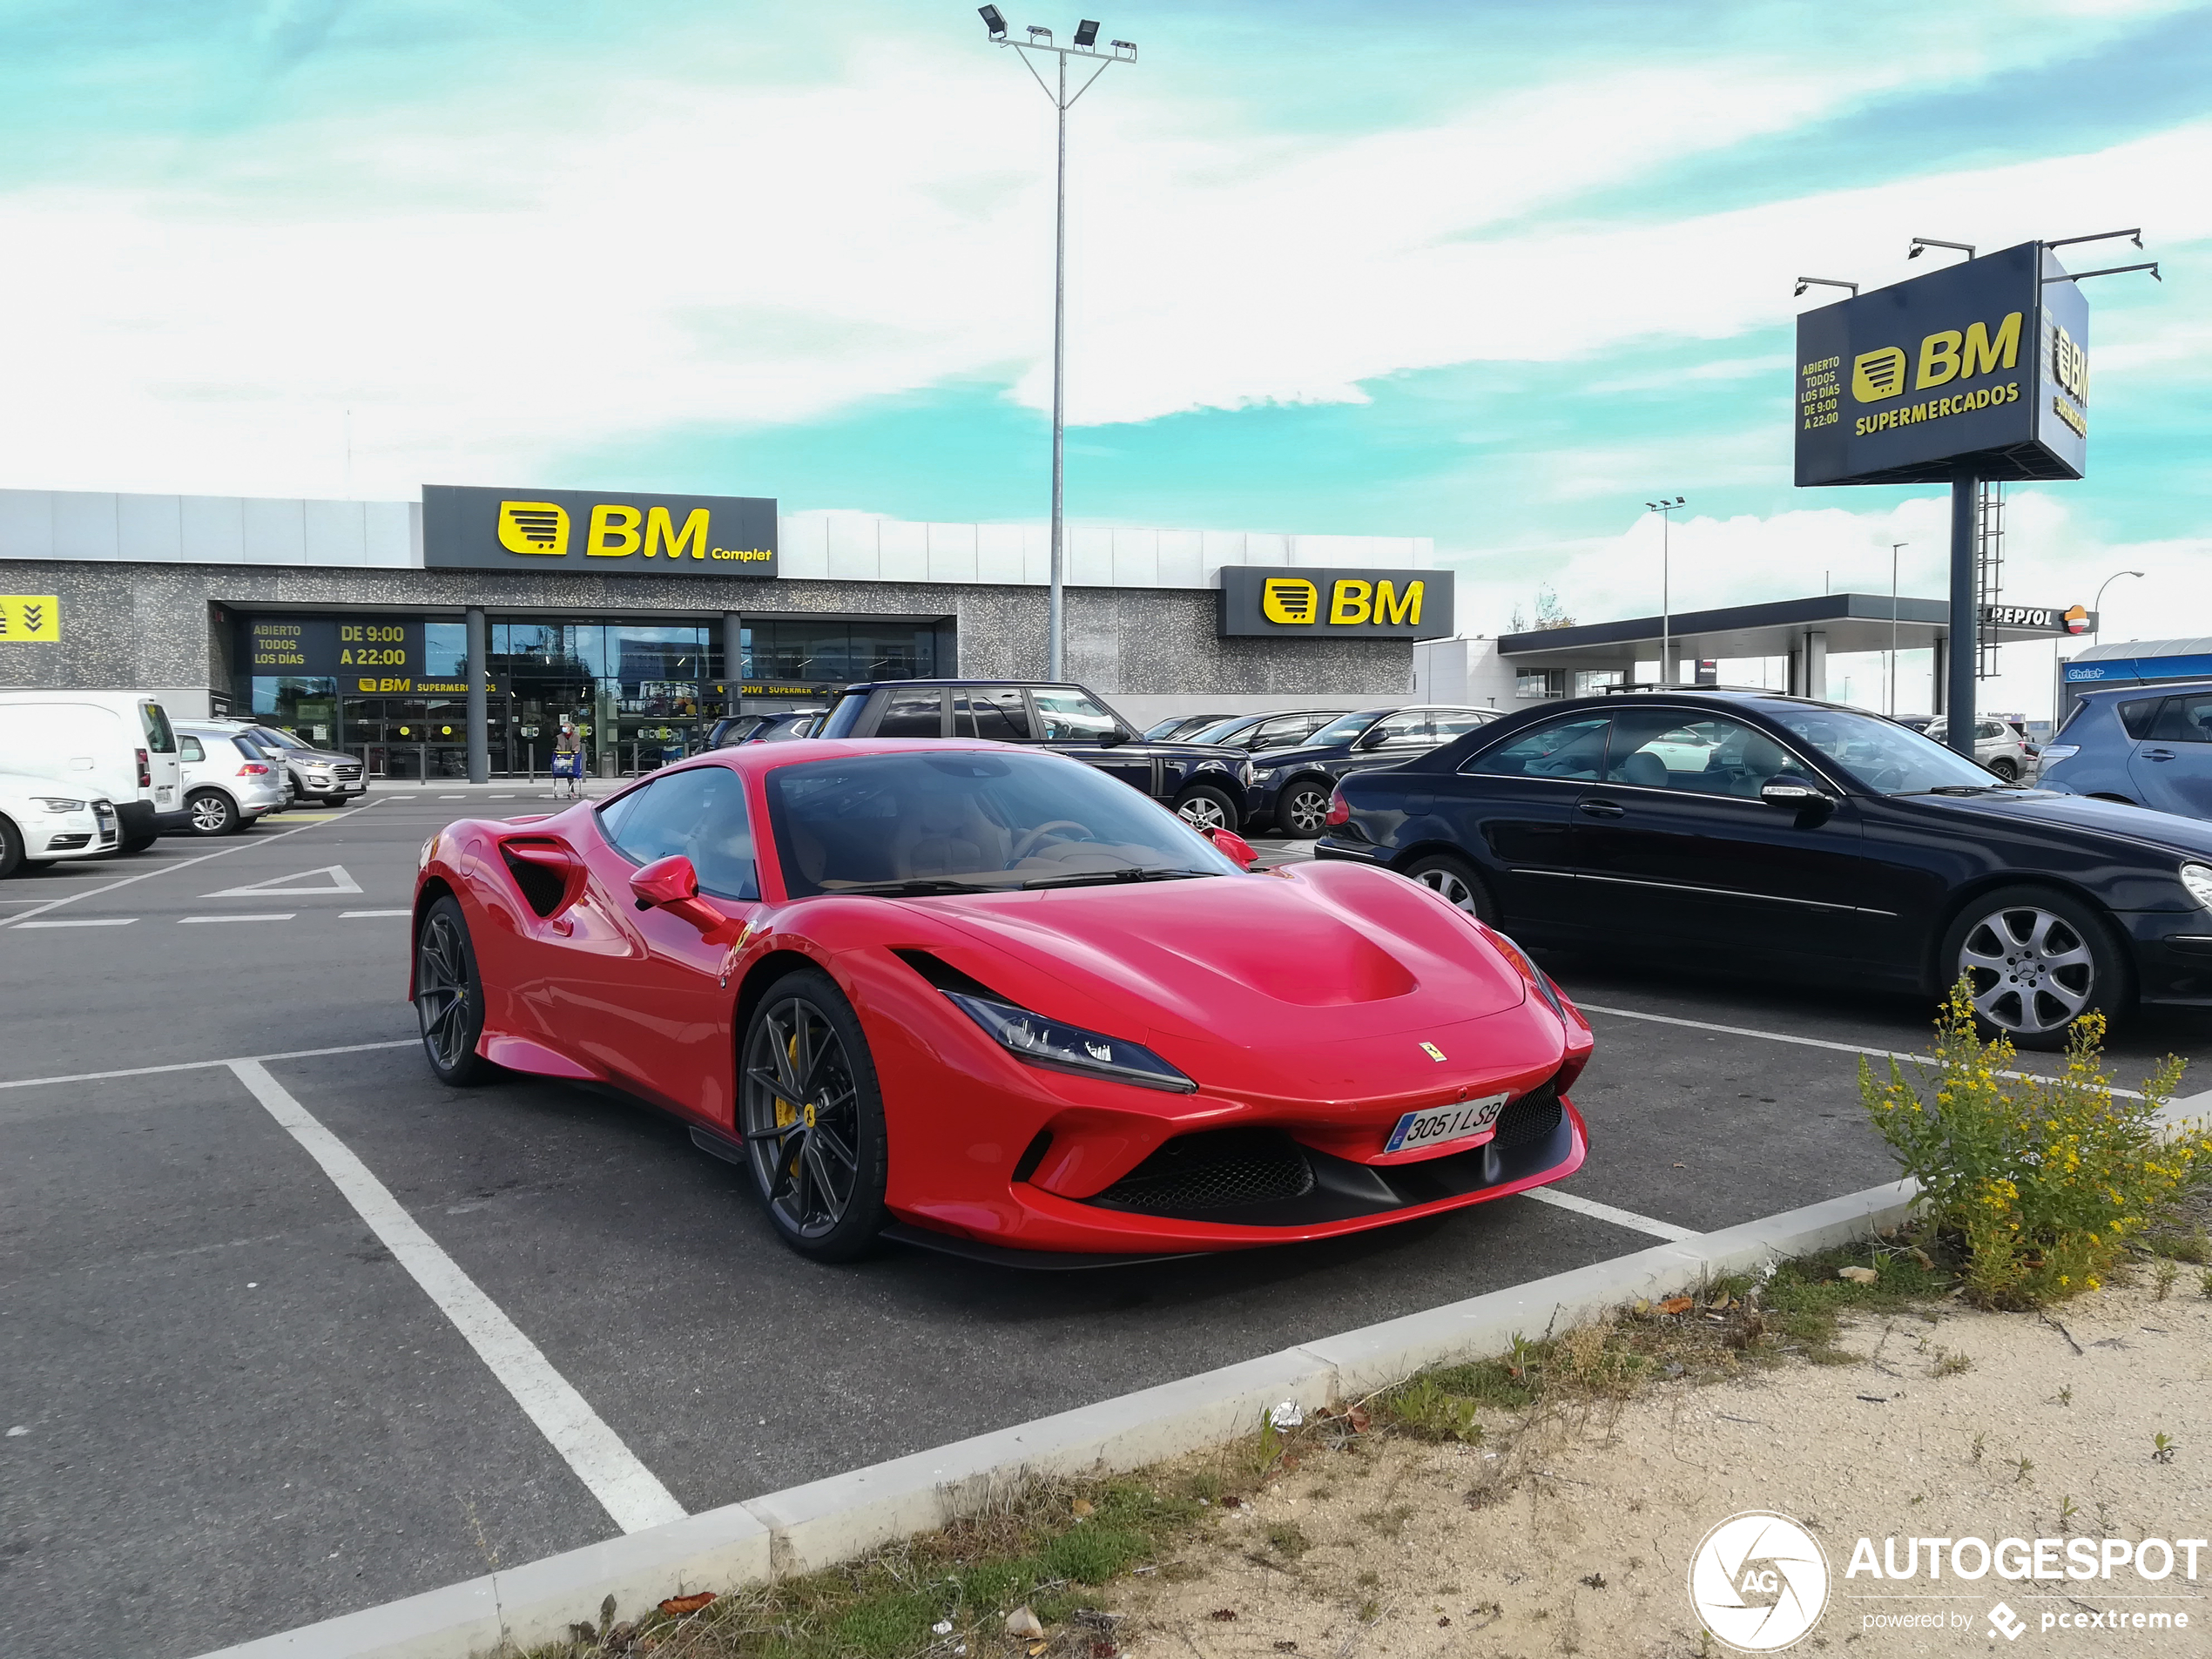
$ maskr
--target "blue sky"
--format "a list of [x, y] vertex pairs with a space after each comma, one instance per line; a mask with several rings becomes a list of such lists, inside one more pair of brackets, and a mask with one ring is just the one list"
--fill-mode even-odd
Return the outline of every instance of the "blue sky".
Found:
[[[1797, 274], [1894, 280], [1916, 233], [1995, 246], [2142, 223], [2168, 280], [2117, 278], [2094, 287], [2097, 421], [2088, 481], [2022, 494], [2013, 597], [2071, 601], [2120, 567], [2154, 570], [2112, 595], [2120, 630], [2155, 634], [2212, 599], [2212, 315], [2202, 300], [2212, 232], [2212, 7], [2161, 0], [2012, 0], [2003, 4], [1190, 3], [1111, 7], [1105, 31], [1141, 44], [1074, 112], [1069, 511], [1094, 522], [1428, 536], [1467, 575], [1476, 626], [1549, 583], [1581, 616], [1624, 615], [1657, 599], [1648, 496], [1689, 496], [1674, 544], [1677, 604], [1887, 583], [1889, 543], [1909, 540], [1906, 586], [1936, 590], [1941, 515], [1929, 490], [1795, 491], [1789, 482], [1790, 368]], [[1045, 506], [1050, 233], [1050, 106], [964, 4], [374, 0], [17, 0], [0, 12], [0, 219], [8, 380], [0, 483], [30, 487], [404, 496], [428, 481], [772, 493], [786, 505], [953, 519], [1036, 519]], [[1076, 16], [1008, 8], [1013, 21], [1070, 28]]]

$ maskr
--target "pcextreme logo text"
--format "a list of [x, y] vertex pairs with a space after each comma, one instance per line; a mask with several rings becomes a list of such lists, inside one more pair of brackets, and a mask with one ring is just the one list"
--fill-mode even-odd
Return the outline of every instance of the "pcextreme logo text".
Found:
[[[669, 509], [658, 505], [643, 509], [618, 502], [593, 505], [582, 551], [589, 557], [661, 557], [743, 563], [766, 563], [774, 557], [766, 549], [736, 549], [711, 545], [711, 512], [705, 507], [693, 509], [678, 526]], [[571, 519], [568, 510], [556, 502], [503, 499], [499, 507], [497, 530], [500, 546], [522, 556], [563, 557], [570, 552]]]

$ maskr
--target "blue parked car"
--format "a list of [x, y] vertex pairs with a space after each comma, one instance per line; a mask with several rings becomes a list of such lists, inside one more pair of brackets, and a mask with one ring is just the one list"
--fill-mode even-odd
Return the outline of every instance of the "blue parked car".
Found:
[[2212, 681], [2105, 688], [2088, 691], [2042, 755], [2041, 786], [2067, 792], [2133, 804], [2181, 815], [2212, 820]]

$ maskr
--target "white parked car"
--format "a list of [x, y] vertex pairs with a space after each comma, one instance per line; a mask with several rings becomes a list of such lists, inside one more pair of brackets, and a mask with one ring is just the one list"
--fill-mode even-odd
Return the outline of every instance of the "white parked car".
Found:
[[0, 769], [44, 776], [63, 784], [63, 797], [110, 799], [119, 818], [122, 851], [144, 851], [161, 833], [185, 827], [180, 763], [172, 724], [158, 701], [144, 692], [88, 691], [19, 691], [0, 692]]
[[285, 805], [287, 792], [283, 769], [229, 726], [182, 722], [175, 727], [181, 764], [187, 829], [195, 835], [217, 835], [239, 832]]
[[106, 797], [81, 791], [71, 794], [67, 786], [43, 775], [0, 771], [0, 880], [26, 869], [37, 869], [53, 860], [91, 857], [114, 851], [120, 843], [120, 826], [115, 806]]
[[[2007, 782], [2032, 780], [2038, 769], [2038, 760], [2020, 730], [2002, 718], [1985, 718], [1976, 720], [1974, 759]], [[1925, 727], [1925, 733], [1939, 742], [1947, 742], [1948, 718], [1932, 720]]]

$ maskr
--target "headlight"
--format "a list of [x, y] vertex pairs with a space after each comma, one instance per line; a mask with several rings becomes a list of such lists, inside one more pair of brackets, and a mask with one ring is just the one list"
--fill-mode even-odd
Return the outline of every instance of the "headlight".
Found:
[[1154, 1053], [1140, 1045], [1044, 1017], [1002, 1001], [948, 990], [945, 995], [999, 1043], [1026, 1062], [1049, 1069], [1110, 1078], [1139, 1086], [1180, 1093], [1196, 1092], [1196, 1082]]
[[86, 803], [81, 799], [42, 797], [35, 798], [46, 811], [54, 813], [74, 813], [85, 810]]
[[2212, 867], [2189, 862], [2182, 866], [2179, 873], [2181, 881], [2192, 898], [2207, 909], [2212, 910]]
[[[1559, 993], [1548, 977], [1514, 941], [1493, 927], [1487, 932], [1493, 941], [1540, 994], [1563, 1023], [1568, 1023], [1568, 1017]], [[2212, 869], [2205, 872], [2209, 880], [2212, 880]]]
[[1239, 779], [1242, 786], [1248, 789], [1255, 786], [1257, 772], [1252, 762], [1249, 759], [1239, 763], [1238, 772]]

